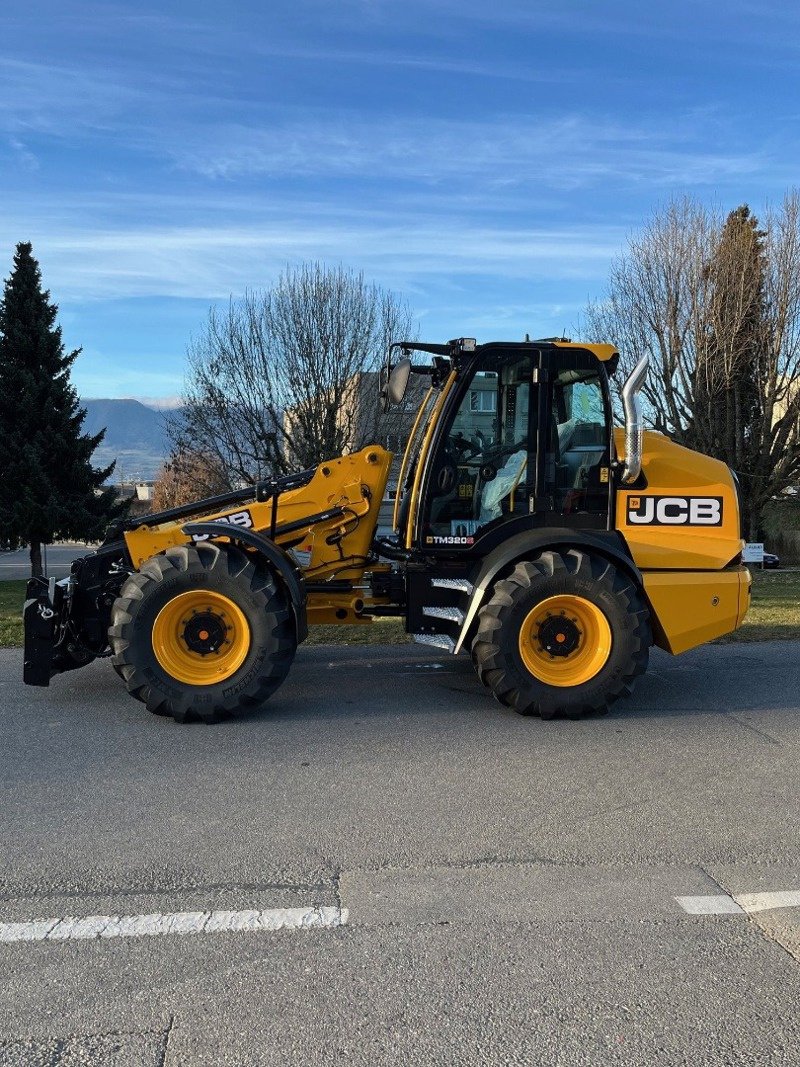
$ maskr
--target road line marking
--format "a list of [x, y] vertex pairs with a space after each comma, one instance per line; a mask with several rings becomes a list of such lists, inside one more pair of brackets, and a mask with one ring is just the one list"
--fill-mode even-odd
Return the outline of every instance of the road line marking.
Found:
[[744, 914], [744, 909], [740, 907], [732, 897], [722, 893], [722, 895], [694, 896], [679, 896], [674, 898], [686, 913], [696, 915], [731, 914]]
[[7, 939], [9, 940], [28, 941], [40, 940], [44, 940], [46, 936], [58, 923], [59, 919], [51, 919], [47, 920], [37, 920], [29, 923], [7, 924], [2, 925], [16, 928], [17, 937]]
[[736, 894], [735, 899], [745, 911], [749, 913], [767, 910], [800, 906], [800, 889], [791, 891], [765, 892], [746, 894]]
[[686, 913], [697, 915], [726, 914], [747, 914], [769, 910], [796, 907], [800, 907], [800, 889], [790, 891], [764, 892], [745, 894], [724, 894], [704, 896], [679, 896], [674, 898]]
[[39, 941], [83, 940], [207, 933], [273, 931], [289, 929], [333, 928], [345, 925], [348, 919], [348, 909], [330, 906], [316, 906], [309, 908], [281, 908], [235, 911], [217, 910], [122, 916], [110, 915], [95, 915], [82, 918], [67, 917], [8, 923], [0, 922], [0, 943]]

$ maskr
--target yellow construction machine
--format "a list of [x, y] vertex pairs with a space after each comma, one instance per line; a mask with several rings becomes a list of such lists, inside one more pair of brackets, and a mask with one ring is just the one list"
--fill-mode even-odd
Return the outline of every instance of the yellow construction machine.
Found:
[[556, 339], [479, 345], [466, 337], [443, 344], [398, 342], [390, 348], [383, 391], [386, 404], [403, 405], [412, 375], [426, 388], [400, 466], [391, 534], [375, 532], [394, 457], [377, 444], [299, 472], [112, 527], [98, 550], [76, 561], [66, 580], [30, 579], [25, 610], [25, 682], [47, 686], [52, 676], [106, 655], [130, 692], [156, 714], [209, 722], [264, 702], [282, 683], [310, 626], [317, 624], [370, 624], [379, 617], [399, 616], [416, 640], [453, 654], [470, 653], [479, 678], [505, 706], [544, 718], [604, 711], [646, 668], [652, 643], [675, 655], [738, 628], [749, 606], [750, 575], [742, 564], [737, 478], [726, 465], [643, 429], [639, 392], [648, 366], [642, 359], [624, 385], [625, 428], [614, 429], [609, 381], [620, 358], [612, 346]]

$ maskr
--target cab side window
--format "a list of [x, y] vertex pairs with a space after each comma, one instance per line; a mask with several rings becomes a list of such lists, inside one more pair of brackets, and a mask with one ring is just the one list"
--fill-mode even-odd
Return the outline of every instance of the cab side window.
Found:
[[609, 467], [607, 418], [602, 387], [597, 374], [581, 370], [562, 370], [553, 381], [551, 421], [545, 468], [545, 481], [550, 511], [563, 515], [585, 512], [607, 512]]

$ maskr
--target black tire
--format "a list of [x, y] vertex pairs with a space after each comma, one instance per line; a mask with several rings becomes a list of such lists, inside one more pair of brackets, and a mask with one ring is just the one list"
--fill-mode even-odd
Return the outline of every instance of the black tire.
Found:
[[[605, 712], [615, 699], [631, 693], [635, 678], [646, 670], [652, 641], [649, 610], [639, 588], [626, 574], [603, 557], [574, 549], [561, 552], [547, 551], [533, 561], [520, 561], [508, 577], [497, 582], [491, 598], [479, 612], [477, 630], [472, 645], [472, 657], [479, 677], [499, 701], [523, 714], [551, 718], [559, 714], [578, 719], [584, 714]], [[604, 664], [594, 676], [578, 685], [553, 685], [538, 679], [524, 663], [519, 643], [522, 625], [539, 603], [555, 596], [572, 596], [588, 602], [601, 610], [610, 628], [611, 647]]]
[[[126, 674], [127, 667], [119, 664], [115, 662], [117, 657], [113, 656], [109, 661], [117, 675], [127, 687]], [[128, 689], [131, 696], [138, 700], [145, 702], [146, 698], [146, 687], [140, 687], [134, 690]], [[153, 714], [161, 715], [165, 713], [160, 710], [155, 710]]]
[[[173, 717], [177, 722], [200, 721], [211, 723], [263, 703], [283, 682], [294, 658], [297, 646], [294, 618], [284, 593], [269, 570], [257, 566], [251, 557], [233, 546], [208, 543], [172, 548], [150, 559], [126, 580], [112, 609], [109, 637], [113, 653], [112, 664], [131, 694], [144, 702], [151, 713]], [[241, 666], [225, 680], [211, 684], [191, 684], [175, 678], [159, 663], [153, 643], [154, 622], [162, 609], [177, 596], [199, 590], [221, 595], [234, 603], [243, 614], [249, 629], [249, 646]]]

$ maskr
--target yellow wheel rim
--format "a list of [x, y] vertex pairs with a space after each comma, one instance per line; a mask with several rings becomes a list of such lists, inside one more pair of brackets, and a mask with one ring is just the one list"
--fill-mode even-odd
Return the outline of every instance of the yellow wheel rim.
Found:
[[167, 602], [158, 614], [153, 627], [152, 644], [157, 660], [166, 673], [176, 680], [189, 685], [203, 686], [212, 685], [230, 678], [240, 668], [247, 656], [251, 645], [251, 632], [247, 619], [236, 603], [220, 593], [199, 589], [181, 593]]
[[527, 671], [546, 684], [559, 687], [574, 687], [586, 683], [596, 676], [608, 660], [613, 645], [610, 625], [604, 613], [592, 602], [584, 598], [571, 595], [558, 595], [540, 602], [526, 616], [519, 634], [519, 651]]

